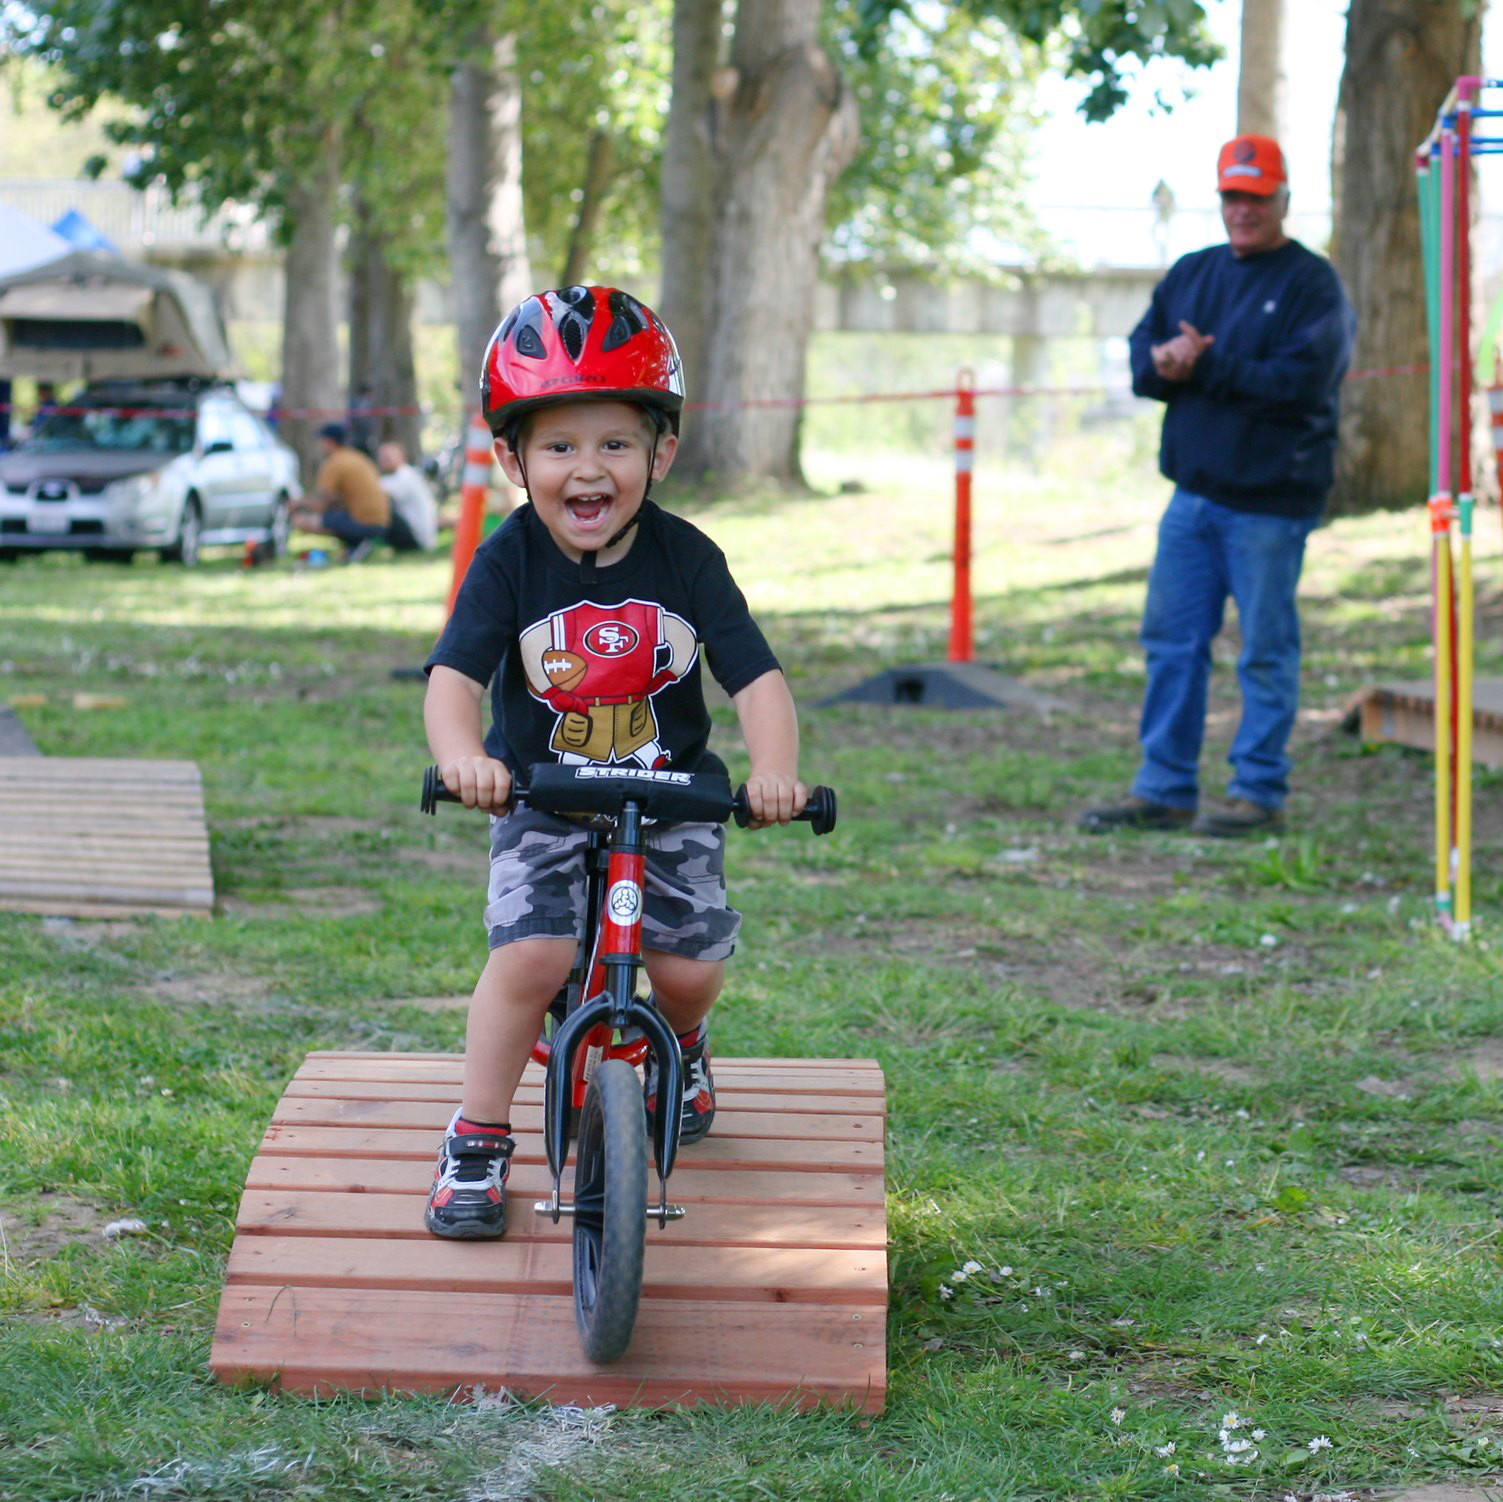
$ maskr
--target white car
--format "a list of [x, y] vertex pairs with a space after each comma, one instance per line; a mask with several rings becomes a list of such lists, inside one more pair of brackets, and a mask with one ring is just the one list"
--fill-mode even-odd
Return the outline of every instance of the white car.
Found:
[[267, 542], [279, 557], [287, 548], [290, 504], [302, 495], [297, 457], [226, 385], [195, 381], [100, 381], [36, 418], [29, 435], [11, 451], [0, 455], [0, 561], [13, 561], [23, 553], [62, 549], [127, 561], [140, 549], [156, 550], [162, 559], [195, 566], [205, 545]]

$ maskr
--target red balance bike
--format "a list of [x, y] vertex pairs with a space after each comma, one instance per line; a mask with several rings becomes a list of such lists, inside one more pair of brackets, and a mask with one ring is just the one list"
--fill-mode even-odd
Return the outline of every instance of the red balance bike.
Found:
[[[733, 793], [725, 775], [614, 767], [537, 764], [529, 769], [527, 785], [514, 784], [513, 799], [541, 811], [579, 816], [589, 824], [584, 924], [570, 978], [556, 1000], [532, 1056], [545, 1067], [543, 1136], [553, 1183], [551, 1200], [536, 1203], [536, 1212], [573, 1221], [573, 1283], [579, 1339], [587, 1358], [603, 1364], [617, 1359], [629, 1344], [640, 1298], [647, 1218], [655, 1215], [661, 1228], [686, 1212], [667, 1199], [667, 1182], [678, 1151], [683, 1070], [678, 1040], [653, 1003], [638, 997], [646, 821], [750, 823], [743, 789]], [[661, 1106], [653, 1115], [651, 1152], [660, 1183], [657, 1204], [648, 1203], [646, 1112], [636, 1068], [650, 1053], [656, 1058]], [[816, 787], [800, 817], [820, 836], [836, 826], [834, 790]], [[423, 780], [422, 811], [433, 814], [439, 801], [460, 801], [444, 787], [438, 767], [430, 767]], [[572, 1201], [563, 1200], [562, 1182], [571, 1141], [577, 1130]]]

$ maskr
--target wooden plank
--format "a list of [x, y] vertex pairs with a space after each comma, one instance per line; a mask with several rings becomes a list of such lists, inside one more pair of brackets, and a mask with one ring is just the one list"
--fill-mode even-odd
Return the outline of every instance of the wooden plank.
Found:
[[[735, 1058], [725, 1058], [720, 1062], [739, 1069], [814, 1069], [823, 1074], [831, 1069], [856, 1069], [882, 1074], [882, 1065], [874, 1058], [745, 1058], [738, 1054]], [[376, 1051], [369, 1048], [313, 1048], [305, 1057], [305, 1066], [321, 1058], [379, 1058], [393, 1063], [440, 1064], [464, 1063], [464, 1054], [424, 1054], [420, 1052]]]
[[[496, 1242], [445, 1242], [425, 1234], [421, 1239], [393, 1239], [375, 1236], [239, 1236], [233, 1246], [226, 1275], [229, 1282], [353, 1288], [417, 1289], [479, 1293], [524, 1293], [571, 1296], [572, 1250], [568, 1236], [547, 1240], [521, 1239], [510, 1234]], [[664, 1230], [649, 1226], [644, 1263], [643, 1297], [651, 1299], [761, 1301], [872, 1306], [886, 1300], [886, 1248], [859, 1250], [696, 1244], [672, 1241], [675, 1224]]]
[[[453, 1110], [426, 1101], [342, 1100], [284, 1096], [273, 1112], [272, 1122], [279, 1125], [324, 1126], [356, 1125], [379, 1129], [427, 1128], [441, 1132]], [[716, 1127], [720, 1135], [742, 1138], [821, 1138], [827, 1141], [880, 1141], [885, 1127], [881, 1114], [818, 1115], [799, 1112], [717, 1108]], [[542, 1107], [516, 1103], [509, 1116], [517, 1134], [542, 1131]]]
[[[693, 1166], [693, 1156], [681, 1156], [671, 1178], [671, 1199], [684, 1203], [719, 1202], [735, 1203], [773, 1199], [789, 1204], [881, 1206], [885, 1194], [881, 1174], [789, 1169], [779, 1171], [703, 1169]], [[434, 1154], [424, 1161], [257, 1155], [247, 1171], [246, 1189], [316, 1191], [322, 1193], [406, 1193], [426, 1195], [432, 1179]], [[509, 1189], [515, 1198], [544, 1198], [551, 1192], [552, 1176], [539, 1155], [530, 1160], [514, 1159], [509, 1180]]]
[[[712, 1245], [868, 1248], [886, 1245], [885, 1217], [880, 1208], [770, 1204], [715, 1204], [695, 1204], [686, 1216], [665, 1230], [677, 1245], [708, 1246]], [[425, 1200], [421, 1195], [369, 1193], [350, 1197], [298, 1192], [246, 1190], [236, 1217], [236, 1236], [276, 1235], [285, 1236], [332, 1234], [434, 1240], [421, 1222]], [[555, 1225], [549, 1216], [534, 1212], [531, 1197], [512, 1196], [507, 1241], [568, 1241], [573, 1233], [566, 1218]], [[669, 1180], [670, 1199], [676, 1198], [676, 1177]]]
[[[821, 1092], [881, 1099], [884, 1089], [880, 1070], [746, 1069], [741, 1062], [715, 1059], [713, 1063], [717, 1090], [723, 1085], [785, 1093]], [[460, 1058], [429, 1064], [401, 1062], [400, 1067], [381, 1063], [384, 1055], [366, 1054], [335, 1062], [322, 1061], [306, 1063], [293, 1078], [300, 1083], [309, 1081], [388, 1082], [458, 1086], [462, 1080], [463, 1064]], [[541, 1084], [542, 1070], [533, 1064], [523, 1082]]]
[[128, 778], [137, 781], [159, 784], [188, 783], [196, 786], [201, 784], [201, 773], [196, 761], [169, 758], [133, 760], [88, 757], [44, 758], [40, 764], [29, 758], [0, 757], [0, 782], [73, 781], [83, 778], [104, 776]]
[[[883, 1115], [883, 1104], [881, 1096], [800, 1089], [792, 1082], [780, 1091], [761, 1084], [748, 1084], [748, 1076], [732, 1074], [717, 1066], [714, 1072], [718, 1106], [723, 1109], [747, 1108], [753, 1100], [761, 1110], [787, 1109], [820, 1115], [842, 1114]], [[372, 1079], [361, 1081], [305, 1079], [299, 1075], [289, 1083], [283, 1099], [422, 1101], [436, 1103], [445, 1122], [459, 1100], [460, 1081], [427, 1083]], [[522, 1105], [541, 1105], [544, 1093], [541, 1083], [523, 1083], [513, 1099]]]
[[[788, 1167], [810, 1170], [831, 1169], [847, 1172], [882, 1171], [882, 1143], [853, 1141], [830, 1142], [789, 1139], [743, 1139], [718, 1136], [712, 1131], [708, 1138], [683, 1150], [685, 1164], [706, 1168], [773, 1170]], [[386, 1159], [403, 1158], [433, 1163], [439, 1144], [438, 1132], [385, 1129], [356, 1130], [349, 1127], [315, 1127], [272, 1124], [260, 1144], [262, 1154]], [[541, 1162], [541, 1143], [534, 1148]], [[519, 1147], [519, 1155], [527, 1151], [526, 1143]]]
[[151, 916], [170, 918], [207, 918], [212, 916], [210, 909], [202, 905], [190, 906], [153, 904], [100, 902], [77, 898], [58, 900], [0, 897], [0, 911], [18, 912], [39, 915], [53, 915], [90, 918], [128, 919]]
[[885, 1392], [885, 1307], [865, 1309], [769, 1303], [647, 1300], [640, 1307], [635, 1334], [624, 1359], [609, 1368], [593, 1367], [578, 1349], [572, 1300], [559, 1296], [228, 1285], [221, 1303], [209, 1365], [221, 1380], [271, 1380], [280, 1390], [310, 1393], [377, 1390], [452, 1394], [477, 1387], [558, 1403], [654, 1406], [734, 1402], [851, 1403], [870, 1412], [880, 1410]]
[[16, 758], [0, 758], [0, 909], [90, 917], [148, 915], [181, 916], [209, 913], [215, 899], [200, 772], [193, 762], [156, 762], [87, 758]]

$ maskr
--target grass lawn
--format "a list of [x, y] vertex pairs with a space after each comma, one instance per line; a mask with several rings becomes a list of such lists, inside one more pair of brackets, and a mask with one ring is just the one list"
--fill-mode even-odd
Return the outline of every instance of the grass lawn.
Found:
[[[806, 774], [839, 788], [842, 826], [832, 838], [732, 837], [731, 886], [747, 927], [715, 1025], [721, 1053], [876, 1056], [889, 1086], [890, 1396], [882, 1417], [755, 1410], [559, 1413], [531, 1405], [298, 1399], [216, 1386], [205, 1363], [244, 1170], [287, 1079], [309, 1048], [460, 1049], [463, 1011], [409, 1004], [468, 990], [483, 956], [481, 823], [419, 815], [420, 690], [388, 670], [420, 662], [437, 628], [447, 563], [384, 558], [355, 569], [245, 571], [226, 553], [191, 573], [142, 559], [125, 569], [54, 557], [0, 568], [0, 688], [46, 755], [192, 758], [203, 768], [219, 907], [212, 921], [91, 922], [0, 915], [0, 1498], [807, 1499], [1322, 1497], [1503, 1473], [1503, 1282], [1498, 1263], [1503, 1122], [1498, 916], [1503, 907], [1503, 778], [1478, 776], [1475, 943], [1451, 945], [1430, 922], [1430, 767], [1419, 754], [1364, 747], [1338, 728], [1344, 700], [1366, 681], [1426, 674], [1428, 561], [1422, 515], [1341, 523], [1314, 536], [1307, 573], [1305, 695], [1289, 834], [1266, 845], [1077, 834], [1077, 810], [1127, 786], [1142, 673], [1134, 632], [1164, 484], [1141, 464], [1141, 439], [1095, 436], [1042, 475], [982, 470], [977, 480], [977, 655], [1067, 703], [1046, 721], [1022, 710], [953, 714], [817, 702], [885, 666], [942, 658], [947, 634], [948, 473], [897, 454], [810, 454], [817, 494], [686, 506], [719, 541], [788, 668], [803, 714]], [[1497, 512], [1481, 515], [1481, 672], [1500, 674]], [[1216, 791], [1235, 712], [1232, 637], [1220, 644], [1205, 771]], [[729, 707], [719, 705], [719, 747], [744, 771]], [[109, 1241], [100, 1229], [129, 1215], [149, 1230]], [[124, 708], [75, 709], [78, 691], [125, 700]]]

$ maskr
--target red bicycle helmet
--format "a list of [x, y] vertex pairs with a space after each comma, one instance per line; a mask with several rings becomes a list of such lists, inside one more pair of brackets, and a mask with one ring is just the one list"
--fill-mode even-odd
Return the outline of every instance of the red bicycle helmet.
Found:
[[493, 433], [511, 440], [520, 419], [530, 411], [556, 403], [580, 400], [617, 400], [640, 405], [659, 415], [659, 421], [677, 435], [685, 395], [681, 360], [670, 331], [650, 309], [626, 292], [602, 286], [574, 286], [531, 295], [508, 314], [493, 335], [486, 350], [480, 381], [483, 414]]

